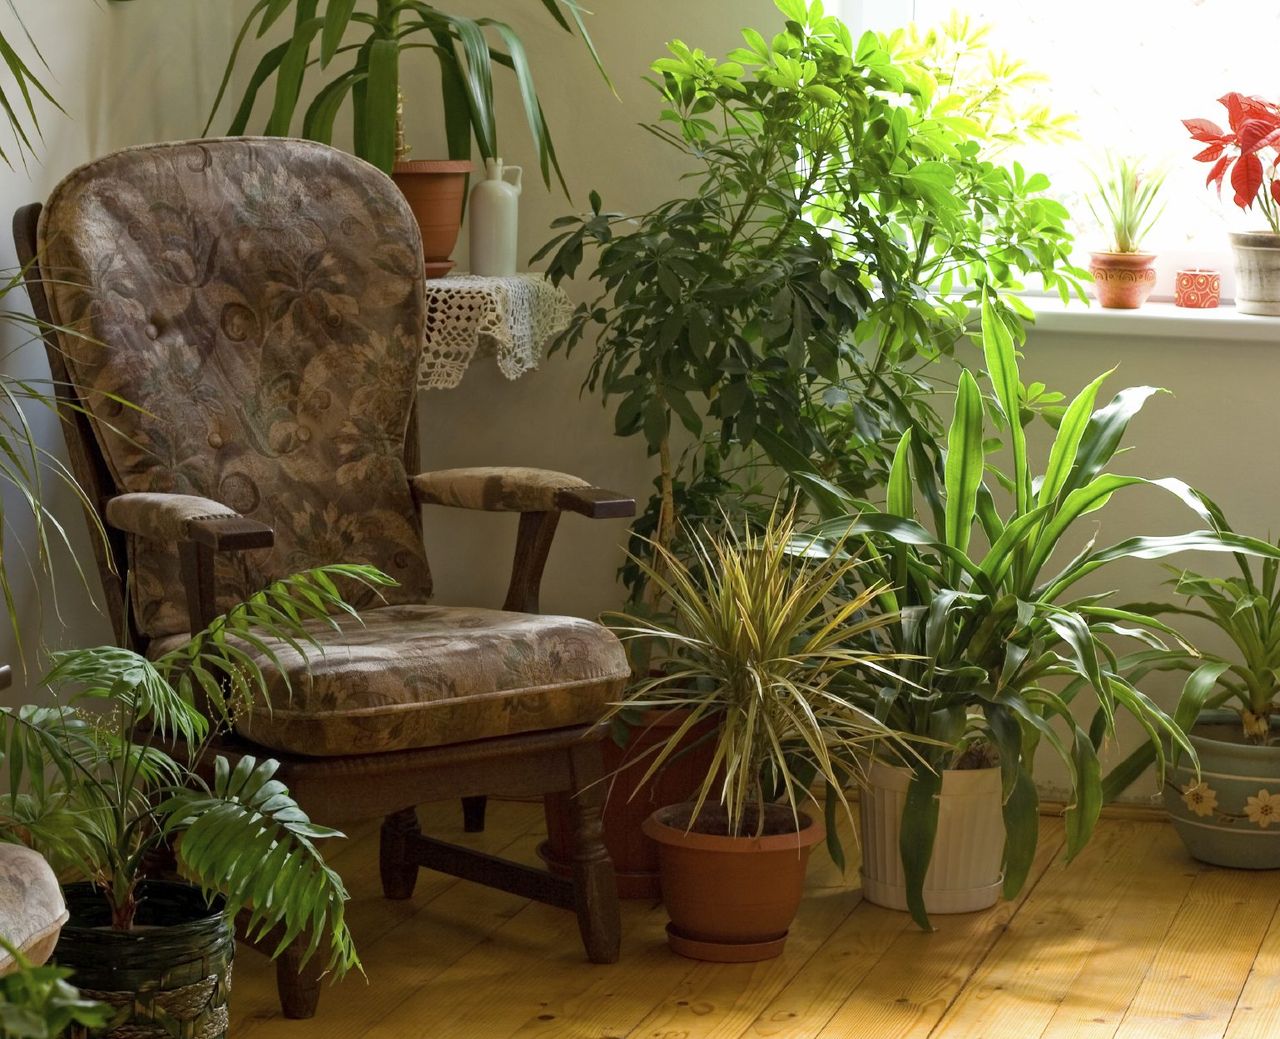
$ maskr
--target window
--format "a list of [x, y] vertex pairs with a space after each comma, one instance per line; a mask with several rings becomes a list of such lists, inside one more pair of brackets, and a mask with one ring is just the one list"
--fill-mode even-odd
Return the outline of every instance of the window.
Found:
[[1242, 212], [1231, 202], [1229, 186], [1222, 199], [1204, 185], [1207, 167], [1190, 159], [1198, 148], [1181, 125], [1182, 118], [1205, 117], [1225, 126], [1226, 113], [1215, 100], [1230, 89], [1275, 98], [1280, 92], [1275, 70], [1275, 41], [1280, 38], [1280, 5], [1271, 0], [1162, 0], [1161, 4], [1079, 0], [1067, 5], [1030, 3], [1026, 0], [844, 0], [837, 9], [854, 27], [887, 30], [913, 20], [924, 27], [943, 23], [954, 9], [991, 26], [990, 43], [1049, 76], [1044, 99], [1056, 112], [1076, 115], [1077, 142], [1028, 146], [1017, 155], [1028, 169], [1043, 171], [1052, 178], [1055, 193], [1071, 210], [1082, 261], [1089, 249], [1103, 244], [1103, 235], [1084, 200], [1092, 185], [1087, 169], [1110, 148], [1166, 167], [1165, 212], [1146, 242], [1159, 255], [1157, 297], [1171, 298], [1174, 271], [1199, 264], [1224, 270], [1224, 296], [1233, 288], [1228, 231], [1265, 228], [1265, 221], [1255, 212]]

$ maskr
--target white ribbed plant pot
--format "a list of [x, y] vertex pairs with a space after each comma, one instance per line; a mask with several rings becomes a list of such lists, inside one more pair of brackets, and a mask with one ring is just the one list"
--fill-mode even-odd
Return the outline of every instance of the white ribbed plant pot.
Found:
[[1237, 281], [1235, 305], [1239, 313], [1280, 317], [1280, 235], [1269, 232], [1250, 232], [1230, 234], [1234, 250]]
[[[1005, 835], [1001, 804], [1002, 788], [1000, 768], [943, 771], [937, 834], [924, 888], [925, 910], [930, 914], [966, 913], [989, 908], [1000, 898]], [[909, 769], [872, 761], [860, 801], [863, 895], [869, 902], [892, 909], [907, 910], [905, 878], [900, 855], [901, 820], [911, 776]]]

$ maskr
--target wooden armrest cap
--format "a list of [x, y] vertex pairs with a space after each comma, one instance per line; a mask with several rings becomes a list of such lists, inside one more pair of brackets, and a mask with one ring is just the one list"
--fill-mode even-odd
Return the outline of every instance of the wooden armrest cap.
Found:
[[572, 511], [594, 519], [630, 518], [636, 514], [636, 501], [620, 493], [601, 488], [591, 487], [574, 487], [560, 489], [556, 495], [556, 506], [563, 511]]

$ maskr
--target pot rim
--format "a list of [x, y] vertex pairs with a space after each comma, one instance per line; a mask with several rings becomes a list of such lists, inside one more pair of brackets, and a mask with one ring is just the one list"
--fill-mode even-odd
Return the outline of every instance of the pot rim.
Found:
[[773, 852], [794, 852], [814, 846], [825, 838], [826, 830], [822, 820], [802, 810], [798, 811], [802, 829], [795, 832], [757, 837], [738, 837], [700, 833], [669, 824], [660, 816], [693, 803], [687, 802], [682, 804], [663, 806], [649, 816], [642, 825], [642, 833], [660, 844], [694, 850], [736, 854], [755, 854]]
[[449, 174], [470, 173], [474, 171], [474, 164], [469, 160], [421, 160], [401, 160], [394, 163], [393, 174]]
[[1229, 232], [1229, 237], [1232, 245], [1236, 247], [1274, 249], [1280, 249], [1280, 234], [1270, 230], [1256, 230], [1243, 232]]
[[1159, 254], [1142, 251], [1119, 252], [1104, 250], [1097, 251], [1091, 251], [1090, 255], [1095, 261], [1099, 258], [1105, 258], [1125, 263], [1139, 264], [1147, 266], [1153, 263]]
[[[1187, 734], [1189, 739], [1199, 752], [1200, 747], [1211, 748], [1219, 755], [1260, 762], [1271, 762], [1280, 761], [1280, 745], [1269, 746], [1239, 743], [1231, 741], [1221, 740], [1195, 731], [1200, 725], [1227, 724], [1240, 725], [1240, 715], [1229, 709], [1215, 709], [1202, 712]], [[1272, 718], [1272, 730], [1280, 730], [1280, 714]]]
[[137, 942], [151, 943], [226, 926], [225, 899], [220, 895], [208, 904], [198, 886], [178, 881], [146, 880], [141, 887], [143, 901], [148, 891], [189, 899], [191, 905], [190, 916], [168, 923], [149, 925], [142, 929], [119, 931], [103, 925], [84, 922], [82, 917], [77, 918], [77, 911], [96, 901], [106, 907], [106, 897], [96, 885], [86, 880], [62, 885], [69, 917], [62, 934], [76, 936], [77, 940], [89, 936], [100, 942]]
[[[1002, 788], [1001, 767], [997, 765], [970, 769], [942, 769], [939, 796], [944, 797], [984, 795]], [[908, 788], [912, 771], [909, 767], [874, 759], [870, 763], [867, 775], [867, 783], [889, 789], [904, 791]]]

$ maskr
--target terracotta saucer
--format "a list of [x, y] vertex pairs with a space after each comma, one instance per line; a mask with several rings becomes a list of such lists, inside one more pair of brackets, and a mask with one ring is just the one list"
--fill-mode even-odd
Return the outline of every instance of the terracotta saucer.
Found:
[[697, 940], [683, 936], [669, 923], [666, 928], [669, 947], [675, 952], [688, 958], [710, 962], [733, 963], [755, 962], [774, 958], [781, 954], [787, 938], [787, 933], [769, 941], [750, 943], [728, 943]]

